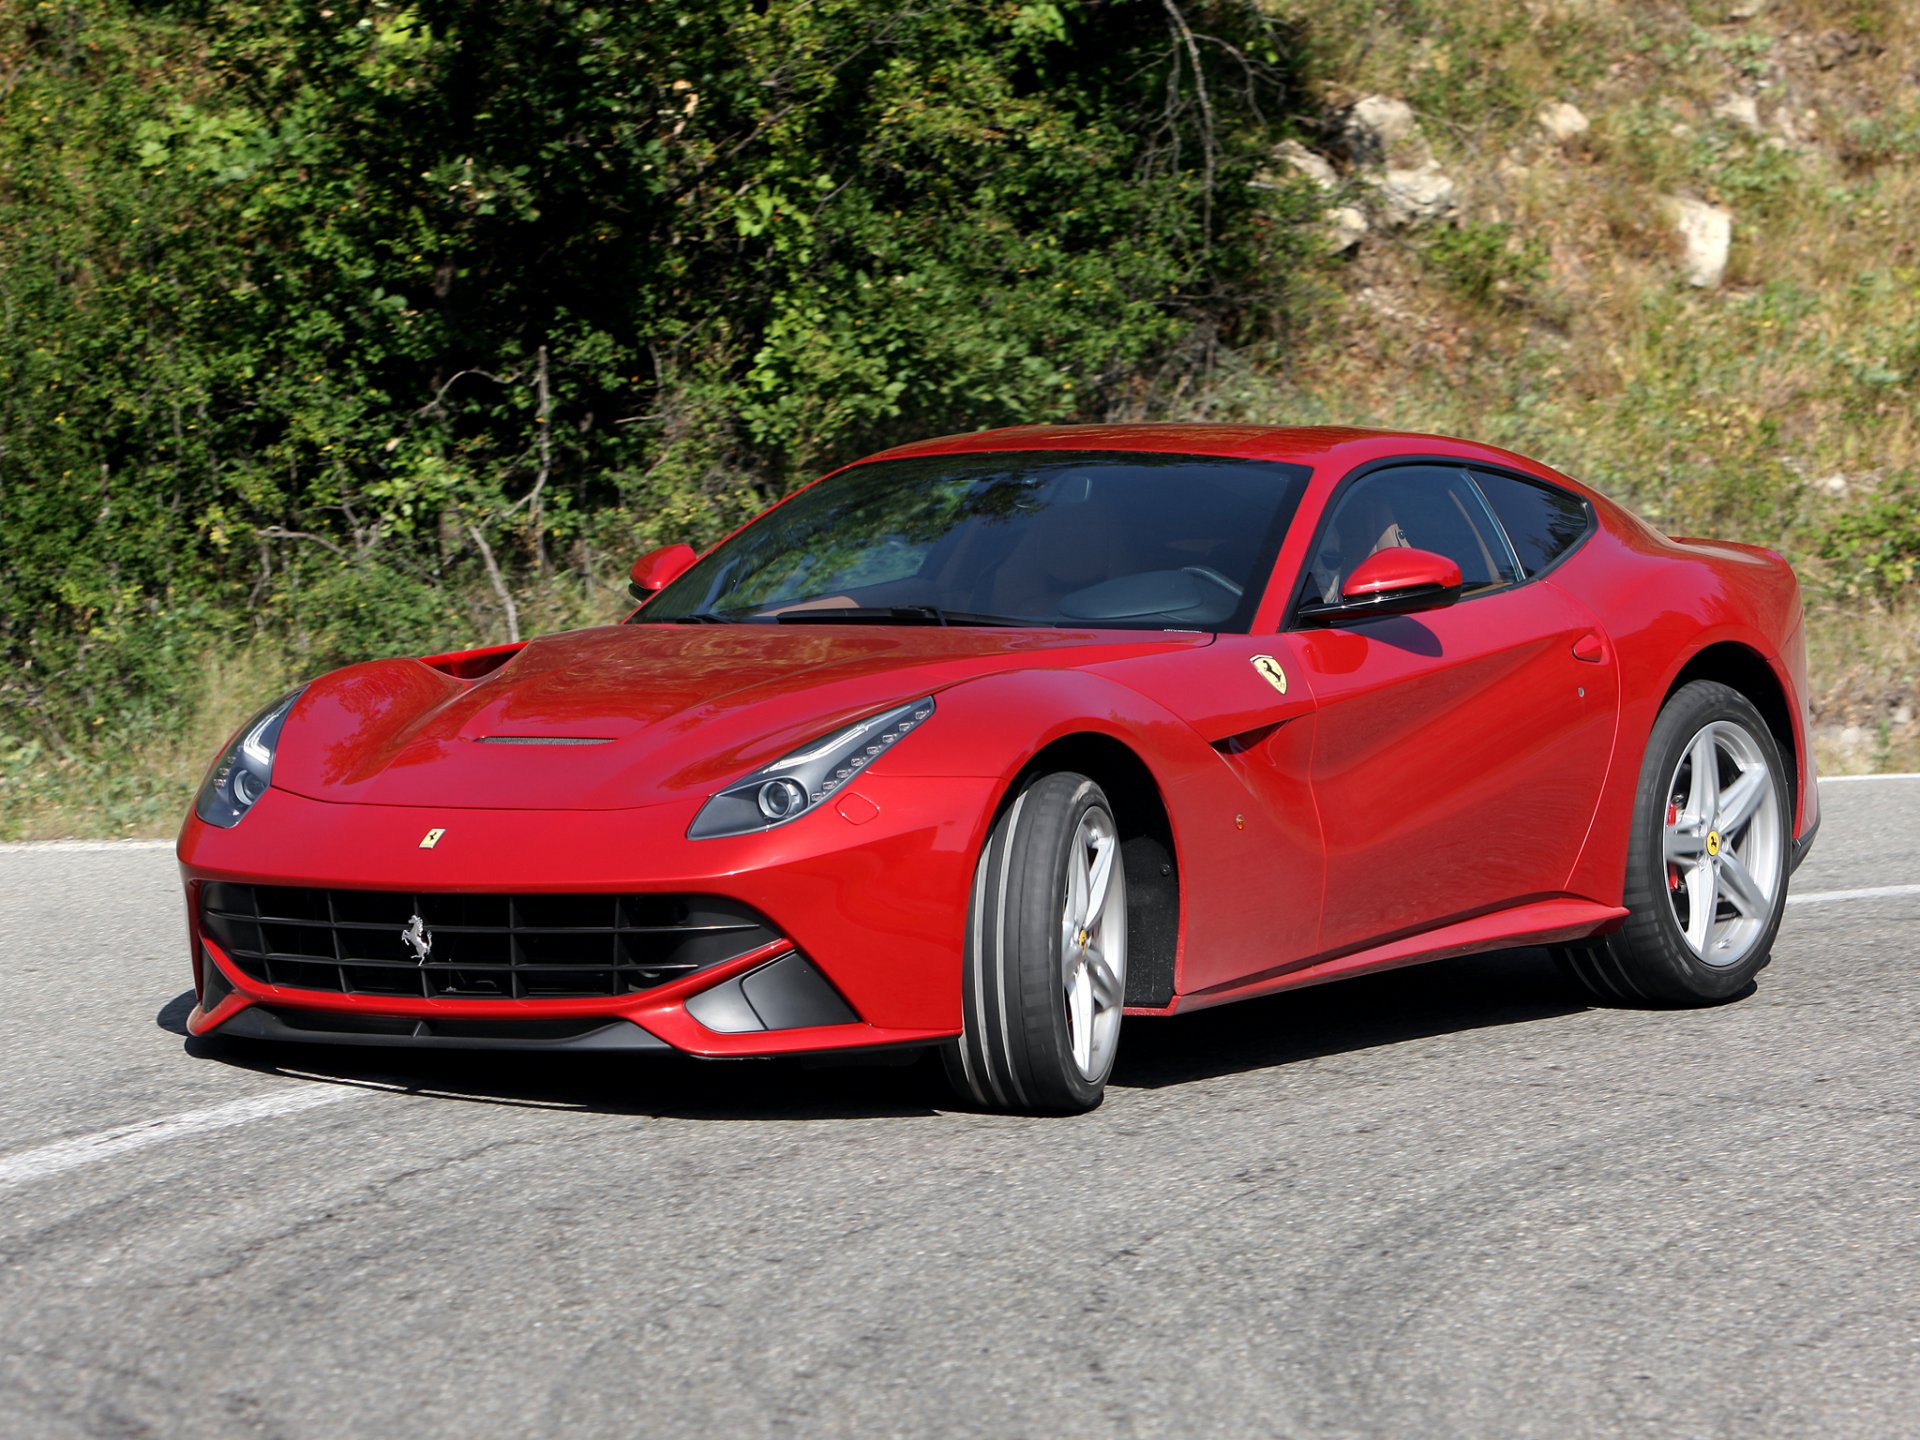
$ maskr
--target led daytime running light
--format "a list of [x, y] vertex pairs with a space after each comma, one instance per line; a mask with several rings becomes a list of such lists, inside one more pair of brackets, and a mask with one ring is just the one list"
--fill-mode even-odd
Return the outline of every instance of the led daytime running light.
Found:
[[[816, 805], [843, 786], [888, 748], [932, 714], [933, 704], [930, 699], [905, 716], [890, 723], [876, 734], [871, 742], [852, 751], [811, 793], [810, 800]], [[859, 740], [865, 733], [864, 728], [852, 737]]]
[[[716, 838], [755, 833], [789, 823], [819, 806], [848, 784], [906, 735], [932, 717], [936, 704], [930, 695], [852, 724], [768, 765], [712, 796], [688, 829], [689, 839]], [[794, 795], [805, 798], [780, 811], [780, 800]]]

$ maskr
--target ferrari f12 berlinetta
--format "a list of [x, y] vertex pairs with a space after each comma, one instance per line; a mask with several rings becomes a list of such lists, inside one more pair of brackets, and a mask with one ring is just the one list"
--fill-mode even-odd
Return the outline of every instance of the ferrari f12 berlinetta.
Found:
[[1668, 538], [1580, 483], [1519, 455], [1447, 438], [1338, 429], [1111, 424], [1016, 428], [910, 444], [850, 465], [781, 502], [703, 555], [675, 545], [634, 565], [639, 606], [624, 623], [462, 653], [371, 661], [321, 676], [261, 710], [214, 761], [180, 837], [198, 1000], [190, 1030], [271, 1040], [761, 1056], [885, 1047], [936, 1048], [965, 1101], [992, 1110], [1075, 1112], [1100, 1102], [1127, 1016], [1163, 1015], [1474, 950], [1550, 946], [1605, 1000], [1689, 1006], [1741, 995], [1769, 958], [1791, 874], [1817, 828], [1799, 587], [1781, 556], [1753, 545]]

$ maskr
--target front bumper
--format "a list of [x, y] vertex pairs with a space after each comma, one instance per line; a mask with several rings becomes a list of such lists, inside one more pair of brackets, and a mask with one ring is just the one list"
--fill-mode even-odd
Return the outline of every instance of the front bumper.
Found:
[[[933, 1043], [959, 1033], [961, 949], [972, 867], [995, 794], [991, 779], [869, 777], [854, 792], [800, 820], [760, 835], [691, 842], [684, 837], [699, 800], [614, 811], [543, 811], [335, 805], [272, 789], [238, 827], [224, 831], [188, 817], [178, 852], [186, 887], [197, 996], [189, 1031], [335, 1043], [537, 1049], [669, 1049], [712, 1058]], [[275, 985], [243, 968], [200, 928], [201, 888], [209, 882], [419, 894], [701, 894], [730, 898], [768, 918], [778, 938], [706, 969], [635, 993], [537, 998], [416, 997]]]
[[1789, 875], [1797, 871], [1815, 842], [1820, 826], [1820, 815], [1816, 808], [1813, 814], [1813, 818], [1803, 833], [1791, 843], [1788, 867]]
[[470, 1022], [468, 1026], [442, 1021], [401, 1021], [392, 1026], [367, 1023], [366, 1018], [252, 1004], [218, 1025], [221, 1035], [269, 1041], [405, 1047], [419, 1049], [470, 1049], [584, 1052], [671, 1052], [673, 1048], [635, 1023], [623, 1019], [570, 1023], [540, 1022], [526, 1023]]

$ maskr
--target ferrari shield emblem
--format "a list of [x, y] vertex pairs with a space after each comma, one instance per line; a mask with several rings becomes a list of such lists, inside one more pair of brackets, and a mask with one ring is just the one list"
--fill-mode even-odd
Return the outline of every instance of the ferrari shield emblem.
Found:
[[1271, 684], [1276, 691], [1283, 695], [1287, 692], [1288, 682], [1284, 670], [1272, 656], [1263, 654], [1251, 657], [1251, 663], [1257, 672]]
[[444, 835], [445, 831], [444, 827], [437, 827], [429, 830], [421, 841], [418, 848], [425, 849], [433, 849]]

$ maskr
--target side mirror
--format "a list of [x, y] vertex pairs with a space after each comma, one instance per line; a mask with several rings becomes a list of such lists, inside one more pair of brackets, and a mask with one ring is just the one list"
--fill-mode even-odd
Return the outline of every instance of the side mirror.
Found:
[[630, 591], [636, 599], [645, 600], [675, 580], [695, 563], [698, 553], [687, 544], [674, 544], [645, 553], [632, 565]]
[[1378, 551], [1362, 561], [1342, 583], [1339, 602], [1307, 606], [1303, 614], [1326, 621], [1412, 613], [1449, 606], [1459, 598], [1463, 583], [1459, 564], [1437, 553], [1409, 547], [1392, 547]]

